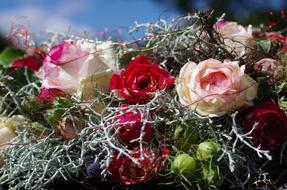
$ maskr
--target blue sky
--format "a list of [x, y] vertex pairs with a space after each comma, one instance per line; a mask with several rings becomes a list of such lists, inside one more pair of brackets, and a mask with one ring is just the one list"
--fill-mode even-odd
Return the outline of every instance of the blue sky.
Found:
[[[0, 29], [4, 34], [8, 32], [12, 22], [19, 24], [23, 24], [29, 27], [30, 32], [38, 33], [48, 31], [60, 32], [67, 31], [71, 27], [72, 33], [82, 34], [83, 32], [87, 32], [90, 36], [100, 38], [100, 33], [106, 29], [110, 30], [109, 31], [108, 35], [114, 35], [119, 27], [123, 28], [123, 33], [126, 34], [128, 29], [136, 20], [138, 23], [155, 22], [160, 18], [168, 19], [171, 18], [178, 17], [180, 14], [173, 5], [172, 0], [164, 0], [164, 3], [155, 2], [155, 0], [0, 0]], [[247, 6], [251, 9], [260, 9], [268, 11], [270, 9], [276, 9], [280, 10], [283, 6], [285, 0], [250, 0]], [[238, 3], [233, 5], [236, 7], [226, 11], [227, 15], [231, 11], [235, 13], [238, 17], [238, 19], [248, 17], [252, 10], [247, 9], [238, 5], [241, 0], [233, 1]], [[194, 8], [201, 9], [207, 9], [209, 0], [199, 0], [195, 2]], [[124, 34], [124, 38], [128, 37]]]
[[95, 35], [107, 28], [111, 31], [121, 27], [125, 30], [136, 21], [140, 23], [147, 22], [154, 22], [160, 18], [167, 18], [176, 17], [180, 14], [174, 9], [167, 5], [162, 5], [151, 0], [0, 0], [0, 27], [2, 31], [7, 32], [12, 22], [20, 22], [30, 27], [30, 31], [36, 32], [40, 32], [48, 30], [57, 31], [67, 31], [70, 25], [72, 31], [81, 32], [87, 31], [87, 32]]

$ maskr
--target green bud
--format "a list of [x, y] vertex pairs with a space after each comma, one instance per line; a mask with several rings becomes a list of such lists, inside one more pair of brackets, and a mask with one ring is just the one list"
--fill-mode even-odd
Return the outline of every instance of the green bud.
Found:
[[204, 182], [204, 183], [216, 185], [219, 185], [223, 183], [223, 177], [220, 175], [219, 170], [215, 169], [217, 168], [206, 167], [208, 166], [203, 166], [202, 171], [202, 179]]
[[196, 163], [195, 159], [191, 156], [185, 153], [178, 155], [173, 161], [171, 165], [171, 171], [176, 174], [181, 174], [179, 173], [185, 174], [189, 175], [188, 176], [193, 174], [196, 168]]
[[211, 158], [217, 154], [220, 150], [220, 148], [218, 144], [212, 141], [205, 141], [201, 143], [198, 146], [196, 154], [198, 159], [201, 160], [206, 160]]

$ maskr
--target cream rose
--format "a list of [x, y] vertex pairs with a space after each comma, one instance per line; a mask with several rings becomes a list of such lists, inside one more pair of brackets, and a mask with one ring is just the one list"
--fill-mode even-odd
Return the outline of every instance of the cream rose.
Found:
[[199, 114], [212, 117], [216, 116], [220, 116], [226, 113], [234, 110], [246, 104], [250, 103], [257, 96], [257, 82], [244, 73], [244, 66], [239, 67], [238, 62], [225, 61], [223, 62], [213, 59], [208, 59], [197, 64], [193, 62], [189, 62], [181, 68], [176, 88], [180, 101], [183, 105], [188, 106], [192, 109], [196, 110]]
[[0, 168], [3, 166], [4, 162], [4, 158], [2, 154], [2, 151], [9, 146], [9, 144], [17, 135], [15, 131], [16, 130], [16, 126], [20, 126], [21, 125], [25, 122], [27, 121], [23, 116], [19, 115], [16, 115], [11, 118], [4, 118], [6, 117], [0, 118]]
[[248, 41], [253, 38], [252, 37], [252, 30], [250, 25], [246, 30], [243, 26], [242, 26], [236, 23], [237, 22], [224, 21], [225, 20], [217, 22], [214, 26], [214, 29], [220, 34], [221, 34], [224, 39], [224, 43], [226, 44], [228, 50], [232, 52], [235, 52], [237, 56], [241, 56], [245, 54], [246, 45], [248, 45]]

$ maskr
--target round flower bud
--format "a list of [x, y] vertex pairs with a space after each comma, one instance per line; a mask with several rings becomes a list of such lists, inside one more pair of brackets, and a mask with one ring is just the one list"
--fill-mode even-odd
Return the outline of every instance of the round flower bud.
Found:
[[195, 159], [191, 156], [185, 153], [178, 155], [173, 161], [171, 165], [171, 171], [176, 174], [184, 174], [189, 176], [193, 174], [196, 168], [196, 163]]
[[198, 146], [196, 154], [198, 159], [201, 160], [206, 160], [211, 158], [217, 154], [219, 152], [220, 148], [218, 144], [212, 141], [205, 141], [201, 143]]

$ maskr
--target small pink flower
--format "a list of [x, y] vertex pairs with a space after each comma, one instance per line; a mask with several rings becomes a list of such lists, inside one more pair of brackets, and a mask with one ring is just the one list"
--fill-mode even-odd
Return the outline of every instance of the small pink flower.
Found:
[[53, 88], [49, 89], [45, 88], [42, 88], [39, 93], [38, 96], [38, 100], [41, 102], [49, 101], [53, 101], [56, 97], [63, 97], [67, 95], [62, 91], [58, 89]]

